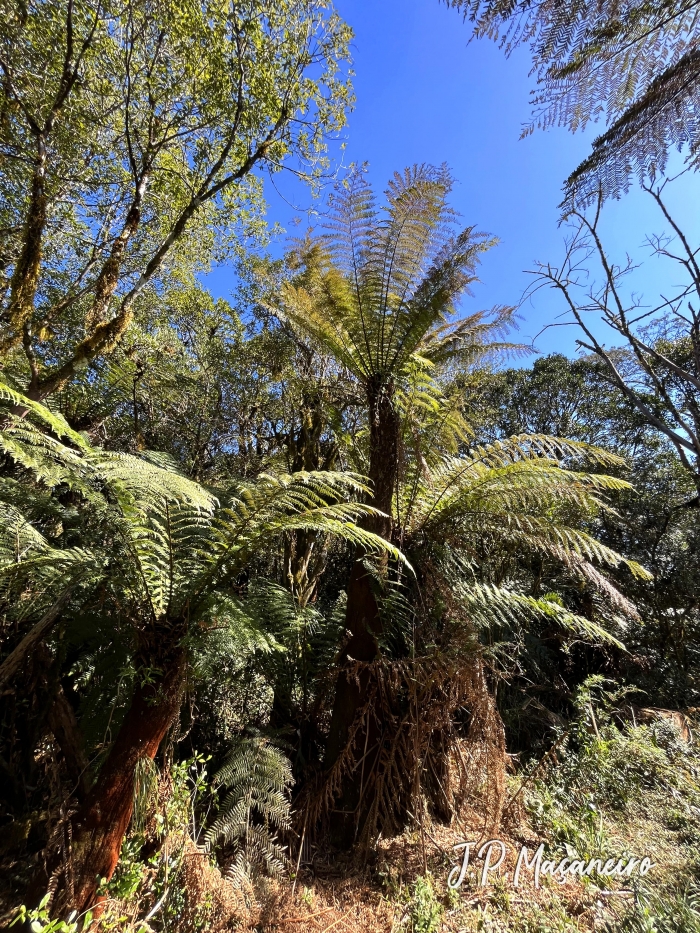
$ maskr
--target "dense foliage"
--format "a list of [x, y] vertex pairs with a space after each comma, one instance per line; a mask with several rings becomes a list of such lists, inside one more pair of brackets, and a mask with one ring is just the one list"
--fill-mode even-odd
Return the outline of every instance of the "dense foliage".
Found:
[[[685, 713], [700, 705], [699, 459], [697, 252], [666, 211], [661, 189], [649, 189], [676, 239], [657, 239], [657, 252], [681, 264], [687, 281], [639, 327], [637, 298], [625, 305], [619, 282], [628, 270], [608, 261], [594, 219], [580, 212], [564, 266], [538, 269], [585, 333], [584, 356], [524, 359], [529, 349], [513, 341], [514, 308], [476, 309], [470, 288], [493, 238], [459, 222], [450, 202], [454, 178], [445, 166], [416, 165], [394, 173], [381, 197], [355, 167], [327, 194], [325, 222], [269, 256], [261, 177], [290, 167], [315, 187], [323, 180], [327, 137], [341, 128], [352, 97], [346, 71], [350, 31], [325, 0], [175, 4], [129, 0], [125, 6], [72, 1], [8, 5], [0, 31], [0, 323], [0, 827], [2, 916], [41, 929], [225, 930], [255, 920], [269, 877], [294, 877], [321, 852], [374, 865], [381, 843], [419, 832], [424, 872], [396, 894], [405, 928], [439, 930], [447, 907], [427, 864], [426, 839], [474, 811], [484, 832], [522, 820], [557, 846], [606, 848], [603, 825], [643, 819], [632, 798], [646, 792], [682, 854], [697, 838], [697, 757]], [[675, 913], [696, 930], [697, 892], [685, 874], [665, 914], [654, 891], [639, 893], [645, 913], [619, 913], [619, 929], [668, 929]], [[196, 277], [214, 261], [231, 263], [238, 287], [231, 301], [215, 300]], [[582, 312], [595, 310], [624, 343], [607, 349]], [[514, 5], [473, 4], [484, 30]], [[595, 258], [604, 269], [600, 288], [578, 279]], [[526, 25], [526, 34], [545, 37], [563, 25]], [[531, 15], [554, 16], [552, 4], [540, 3]]]

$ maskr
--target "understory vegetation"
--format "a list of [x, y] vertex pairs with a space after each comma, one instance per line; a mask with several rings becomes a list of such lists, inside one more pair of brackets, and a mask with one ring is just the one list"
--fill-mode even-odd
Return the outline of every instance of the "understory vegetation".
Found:
[[[646, 175], [645, 187], [669, 232], [649, 242], [657, 259], [674, 264], [684, 281], [650, 311], [626, 284], [637, 266], [609, 260], [598, 224], [607, 188], [589, 215], [587, 189], [567, 216], [573, 228], [562, 264], [537, 267], [536, 287], [552, 286], [582, 337], [579, 356], [539, 355], [519, 339], [516, 307], [478, 308], [472, 292], [483, 256], [497, 241], [456, 215], [451, 170], [422, 163], [397, 170], [380, 193], [357, 165], [331, 186], [329, 140], [342, 129], [351, 104], [349, 30], [326, 0], [192, 3], [37, 2], [4, 4], [0, 55], [0, 924], [36, 933], [355, 930], [658, 933], [700, 932], [700, 341], [698, 252], [666, 208], [665, 183]], [[323, 199], [322, 223], [286, 240], [266, 225], [263, 180], [289, 167]], [[237, 285], [229, 301], [213, 297], [202, 284], [214, 264], [229, 265]], [[500, 2], [459, 5], [487, 31], [508, 12]], [[513, 877], [521, 850], [533, 857], [540, 846], [550, 868]], [[500, 839], [504, 858], [491, 872], [483, 845]], [[632, 859], [645, 866], [624, 875], [603, 866]], [[590, 323], [592, 310], [615, 337], [613, 348]], [[561, 860], [598, 866], [557, 876]], [[465, 841], [474, 846], [460, 876]]]

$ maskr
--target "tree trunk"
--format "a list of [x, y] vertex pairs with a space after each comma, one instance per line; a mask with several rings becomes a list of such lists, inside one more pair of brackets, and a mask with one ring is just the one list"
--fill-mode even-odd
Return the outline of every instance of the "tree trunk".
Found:
[[[385, 385], [378, 379], [369, 386], [367, 391], [370, 426], [370, 452], [369, 475], [373, 490], [372, 505], [383, 512], [385, 516], [370, 516], [362, 523], [365, 528], [389, 540], [392, 532], [391, 515], [398, 465], [399, 417], [393, 403], [394, 388], [391, 382]], [[381, 634], [381, 625], [370, 577], [363, 566], [365, 555], [364, 548], [358, 547], [348, 587], [346, 624], [352, 635], [341, 660], [347, 660], [348, 656], [357, 660], [372, 661], [378, 654], [377, 635]]]
[[179, 712], [185, 669], [185, 653], [178, 649], [169, 659], [165, 672], [153, 682], [137, 686], [130, 706], [116, 739], [95, 783], [74, 817], [72, 850], [68, 865], [62, 865], [58, 855], [48, 866], [48, 874], [38, 879], [37, 889], [44, 889], [52, 874], [60, 874], [60, 880], [52, 910], [56, 917], [69, 908], [83, 912], [96, 904], [97, 889], [101, 879], [110, 879], [117, 865], [123, 840], [132, 814], [135, 768], [138, 761], [144, 758], [154, 759], [163, 738]]
[[[363, 527], [390, 540], [392, 528], [391, 514], [398, 467], [399, 417], [393, 402], [394, 386], [377, 378], [367, 386], [370, 429], [370, 456], [369, 475], [374, 493], [372, 504], [386, 515], [368, 517]], [[381, 622], [371, 579], [363, 564], [365, 553], [363, 548], [357, 547], [348, 587], [346, 621], [351, 636], [340, 658], [341, 664], [353, 660], [370, 662], [379, 656], [378, 637], [381, 633]], [[355, 754], [359, 757], [368, 753], [364, 769], [355, 769], [345, 780], [333, 828], [334, 841], [343, 846], [352, 844], [362, 823], [362, 815], [359, 811], [362, 777], [371, 770], [381, 736], [381, 728], [375, 717], [370, 715], [355, 737]], [[350, 728], [366, 700], [369, 675], [366, 671], [357, 679], [341, 671], [337, 681], [329, 736], [326, 753], [326, 765], [329, 769], [346, 750]]]
[[20, 341], [24, 324], [31, 319], [42, 260], [42, 243], [47, 217], [47, 203], [45, 187], [46, 179], [46, 145], [43, 133], [38, 133], [37, 138], [37, 153], [35, 161], [29, 203], [22, 236], [22, 248], [16, 262], [10, 285], [10, 304], [6, 314], [8, 329], [7, 335], [0, 343], [0, 351], [7, 351]]
[[64, 692], [62, 687], [59, 683], [56, 695], [48, 715], [47, 723], [54, 736], [63, 756], [67, 771], [73, 783], [79, 799], [83, 800], [89, 792], [89, 763], [84, 751], [82, 738], [75, 713]]

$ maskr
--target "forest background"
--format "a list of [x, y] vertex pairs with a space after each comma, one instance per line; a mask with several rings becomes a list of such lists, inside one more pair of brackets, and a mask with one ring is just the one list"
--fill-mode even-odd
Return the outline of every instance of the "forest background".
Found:
[[[2, 364], [0, 598], [3, 626], [1, 743], [4, 919], [39, 929], [218, 929], [344, 922], [336, 896], [319, 912], [324, 866], [356, 886], [357, 922], [369, 929], [699, 929], [696, 844], [700, 831], [693, 719], [697, 702], [700, 295], [695, 204], [696, 3], [585, 5], [483, 3], [339, 8], [343, 19], [321, 1], [180, 5], [135, 2], [5, 4], [2, 32]], [[444, 885], [453, 840], [500, 831], [515, 842], [534, 838], [583, 857], [661, 846], [663, 866], [654, 881], [608, 902], [604, 876], [519, 909], [503, 887], [457, 899]], [[532, 107], [547, 129], [515, 140]], [[534, 60], [540, 90], [528, 105], [525, 75]], [[504, 50], [469, 33], [505, 33]], [[586, 123], [598, 116], [608, 128], [598, 140]]]

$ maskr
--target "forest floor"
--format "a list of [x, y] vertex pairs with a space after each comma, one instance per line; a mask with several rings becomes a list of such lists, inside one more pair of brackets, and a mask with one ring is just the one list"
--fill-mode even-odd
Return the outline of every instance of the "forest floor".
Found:
[[[144, 839], [126, 840], [119, 868], [109, 888], [100, 920], [89, 925], [97, 933], [341, 933], [502, 933], [700, 933], [700, 732], [695, 722], [685, 738], [665, 720], [644, 726], [620, 727], [597, 711], [599, 727], [592, 733], [582, 726], [569, 746], [563, 741], [544, 769], [539, 765], [508, 776], [505, 810], [498, 831], [487, 828], [483, 809], [476, 803], [455, 813], [450, 826], [429, 820], [391, 839], [382, 839], [366, 859], [338, 853], [322, 840], [304, 846], [297, 874], [294, 848], [287, 876], [238, 889], [227, 880], [212, 855], [192, 839], [187, 821], [164, 837], [161, 852], [146, 865], [136, 857]], [[652, 865], [644, 876], [636, 865], [629, 878], [601, 875], [557, 877], [551, 870], [562, 858], [611, 861], [648, 858]], [[484, 861], [479, 848], [494, 837], [505, 847], [504, 860], [483, 878]], [[534, 867], [523, 865], [517, 886], [514, 872], [523, 846], [530, 860], [543, 844], [540, 883], [536, 884]], [[464, 842], [473, 843], [468, 866], [458, 887], [451, 887], [461, 872]], [[492, 845], [491, 864], [498, 861], [500, 846]], [[73, 933], [75, 924], [47, 928]], [[45, 922], [38, 922], [31, 929], [45, 930]]]
[[[432, 823], [382, 842], [360, 868], [322, 846], [312, 849], [295, 882], [271, 883], [259, 912], [246, 929], [260, 933], [343, 933], [468, 933], [482, 931], [518, 933], [570, 933], [588, 931], [611, 933], [693, 933], [700, 930], [700, 743], [680, 741], [666, 726], [619, 730], [611, 725], [585, 747], [554, 765], [544, 779], [522, 785], [520, 776], [509, 778], [509, 796], [519, 802], [507, 809], [498, 833], [484, 834], [484, 820], [475, 811], [464, 811], [448, 826]], [[513, 882], [518, 856], [524, 846], [530, 859], [544, 842], [544, 858], [558, 863], [564, 856], [609, 859], [650, 858], [651, 866], [643, 877], [636, 866], [629, 877], [569, 876], [563, 881], [543, 872], [536, 886], [533, 871], [523, 867], [517, 888]], [[493, 835], [507, 848], [503, 863], [482, 882], [483, 859], [475, 858], [480, 846]], [[462, 850], [453, 848], [466, 841], [476, 843], [462, 884], [454, 891], [448, 885], [449, 872], [462, 863]], [[500, 849], [494, 845], [490, 861], [497, 862]]]
[[[563, 883], [544, 874], [536, 887], [533, 870], [523, 870], [517, 887], [512, 884], [518, 856], [524, 846], [530, 859], [544, 842], [545, 856], [558, 862], [565, 852], [535, 830], [523, 812], [518, 821], [502, 826], [496, 837], [507, 847], [503, 864], [488, 873], [485, 885], [480, 883], [484, 860], [471, 858], [463, 883], [456, 891], [447, 884], [449, 872], [462, 861], [462, 850], [452, 848], [466, 841], [474, 842], [473, 855], [488, 838], [475, 815], [458, 827], [433, 824], [381, 843], [370, 861], [360, 869], [342, 861], [331, 850], [317, 850], [311, 864], [301, 867], [296, 886], [284, 881], [271, 885], [261, 910], [246, 929], [260, 933], [288, 933], [346, 931], [369, 933], [443, 933], [463, 933], [486, 930], [519, 933], [568, 933], [575, 931], [614, 930], [629, 915], [640, 910], [639, 884], [633, 879], [571, 877]], [[643, 805], [615, 824], [606, 826], [605, 857], [610, 853], [648, 855], [654, 863], [645, 881], [655, 889], [667, 887], [670, 880], [684, 873], [685, 855], [672, 830], [660, 825], [654, 813], [645, 815]], [[491, 861], [497, 862], [501, 849], [494, 845]]]
[[551, 929], [593, 930], [602, 905], [591, 890], [575, 880], [562, 885], [545, 879], [536, 889], [531, 877], [521, 881], [517, 890], [509, 884], [521, 846], [527, 844], [531, 856], [541, 841], [526, 824], [509, 831], [501, 830], [498, 835], [508, 850], [502, 866], [489, 874], [487, 885], [479, 886], [482, 861], [470, 866], [460, 890], [451, 892], [447, 883], [448, 873], [461, 859], [460, 855], [453, 856], [453, 847], [464, 841], [486, 841], [476, 822], [462, 830], [433, 824], [422, 831], [408, 831], [396, 839], [381, 843], [372, 864], [354, 872], [327, 853], [324, 858], [301, 871], [294, 893], [288, 885], [277, 884], [271, 893], [258, 920], [249, 929], [269, 933], [299, 933], [305, 931], [351, 930], [366, 933], [396, 933], [403, 930], [453, 932], [479, 930], [534, 930], [540, 928], [528, 925], [528, 918], [555, 916], [571, 924]]

